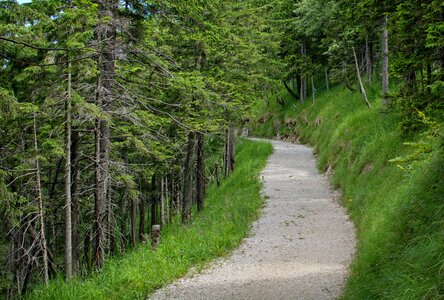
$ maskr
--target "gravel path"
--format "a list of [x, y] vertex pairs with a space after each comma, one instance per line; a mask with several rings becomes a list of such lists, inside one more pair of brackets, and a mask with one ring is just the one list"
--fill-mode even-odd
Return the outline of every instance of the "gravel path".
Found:
[[191, 275], [155, 293], [151, 299], [293, 299], [336, 299], [340, 294], [355, 250], [354, 228], [345, 211], [336, 201], [327, 178], [317, 172], [311, 148], [273, 140], [274, 151], [263, 173], [264, 188], [263, 192], [268, 198], [261, 217], [253, 225], [251, 236], [245, 239], [244, 243], [227, 258], [217, 261], [208, 269], [199, 274]]

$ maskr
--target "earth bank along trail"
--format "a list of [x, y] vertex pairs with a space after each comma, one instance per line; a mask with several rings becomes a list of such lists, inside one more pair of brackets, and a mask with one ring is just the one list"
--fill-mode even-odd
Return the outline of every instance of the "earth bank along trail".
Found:
[[253, 225], [250, 237], [246, 238], [243, 244], [227, 258], [217, 261], [208, 269], [199, 274], [184, 278], [169, 286], [156, 292], [150, 299], [311, 299], [316, 300], [337, 298], [341, 293], [354, 252], [355, 244], [354, 229], [344, 210], [335, 200], [327, 178], [319, 174], [315, 167], [315, 161], [311, 149], [304, 146], [277, 141], [272, 141], [274, 150], [263, 173], [264, 188], [263, 193], [268, 199], [260, 217]]

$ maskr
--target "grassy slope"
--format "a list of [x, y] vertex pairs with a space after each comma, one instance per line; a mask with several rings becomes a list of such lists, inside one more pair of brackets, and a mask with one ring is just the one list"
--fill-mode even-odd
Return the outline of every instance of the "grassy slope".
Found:
[[102, 272], [96, 274], [89, 278], [73, 280], [70, 284], [64, 283], [62, 279], [51, 281], [49, 288], [36, 288], [28, 298], [37, 299], [143, 299], [156, 289], [183, 275], [193, 266], [201, 267], [210, 260], [226, 254], [238, 245], [248, 232], [251, 223], [257, 216], [263, 200], [260, 195], [259, 173], [265, 165], [267, 158], [272, 152], [272, 145], [261, 142], [255, 143], [248, 141], [241, 141], [238, 146], [237, 163], [235, 172], [223, 182], [220, 188], [213, 186], [209, 187], [206, 208], [201, 214], [195, 216], [191, 225], [182, 228], [177, 225], [167, 226], [162, 232], [161, 243], [157, 251], [152, 251], [148, 245], [142, 245], [131, 253], [119, 259], [112, 259], [107, 262]]
[[[422, 155], [422, 160], [412, 164], [408, 172], [401, 169], [389, 160], [399, 156], [404, 156], [414, 151], [402, 143], [409, 141], [418, 141], [422, 136], [403, 137], [400, 129], [399, 118], [396, 113], [382, 113], [378, 104], [379, 100], [375, 92], [369, 91], [374, 106], [371, 110], [366, 108], [360, 95], [337, 87], [329, 92], [323, 92], [315, 104], [311, 103], [300, 105], [288, 104], [282, 107], [272, 103], [259, 109], [264, 112], [253, 130], [258, 136], [267, 136], [276, 135], [277, 129], [281, 136], [287, 134], [299, 136], [303, 141], [313, 145], [319, 156], [318, 165], [321, 170], [334, 169], [332, 178], [334, 186], [343, 190], [343, 203], [348, 209], [358, 229], [359, 248], [343, 298], [348, 299], [444, 299], [444, 156], [438, 142], [430, 142], [435, 143], [433, 152]], [[284, 122], [291, 123], [292, 119], [297, 123], [296, 128], [289, 128]]]

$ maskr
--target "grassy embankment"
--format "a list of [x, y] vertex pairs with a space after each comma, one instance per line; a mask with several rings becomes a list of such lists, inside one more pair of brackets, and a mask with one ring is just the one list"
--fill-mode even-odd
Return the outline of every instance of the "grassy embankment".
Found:
[[[359, 93], [352, 93], [337, 86], [329, 92], [321, 92], [315, 104], [310, 101], [304, 105], [295, 105], [296, 101], [287, 99], [286, 105], [281, 106], [273, 102], [260, 108], [253, 132], [259, 136], [293, 135], [299, 137], [301, 141], [313, 145], [318, 156], [318, 166], [321, 171], [333, 170], [332, 180], [335, 187], [344, 191], [342, 199], [357, 227], [359, 244], [357, 253], [343, 298], [348, 299], [444, 299], [444, 162], [442, 136], [427, 138], [426, 132], [404, 135], [400, 125], [401, 118], [398, 112], [382, 112], [377, 92], [369, 91], [373, 109], [366, 107]], [[416, 160], [408, 162], [406, 158], [412, 153]], [[415, 147], [409, 146], [405, 142], [417, 143]], [[389, 161], [400, 156], [399, 162]]]
[[27, 298], [32, 299], [143, 299], [156, 289], [183, 275], [193, 266], [199, 268], [214, 258], [225, 255], [239, 244], [244, 237], [248, 234], [251, 222], [258, 217], [258, 213], [263, 201], [260, 195], [261, 185], [259, 181], [259, 175], [272, 151], [271, 145], [263, 142], [254, 142], [243, 140], [238, 145], [236, 170], [228, 179], [224, 180], [219, 188], [213, 185], [209, 187], [205, 210], [199, 214], [195, 214], [192, 223], [184, 228], [176, 223], [163, 228], [160, 246], [156, 251], [151, 250], [150, 245], [142, 245], [130, 253], [120, 258], [114, 258], [109, 260], [102, 271], [84, 279], [76, 279], [67, 284], [61, 279], [51, 281], [48, 288], [38, 287]]

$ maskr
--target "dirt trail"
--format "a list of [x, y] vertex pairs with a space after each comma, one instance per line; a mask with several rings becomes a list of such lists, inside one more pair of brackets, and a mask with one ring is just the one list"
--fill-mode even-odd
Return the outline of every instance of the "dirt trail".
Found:
[[199, 274], [184, 278], [154, 294], [151, 299], [311, 299], [315, 300], [334, 299], [339, 296], [347, 275], [347, 271], [353, 257], [355, 245], [354, 229], [344, 210], [335, 200], [327, 178], [317, 172], [311, 149], [304, 146], [277, 141], [273, 141], [274, 151], [263, 173], [264, 188], [263, 192], [268, 198], [260, 218], [253, 225], [251, 236], [245, 239], [243, 244], [227, 258], [217, 261], [208, 269]]

